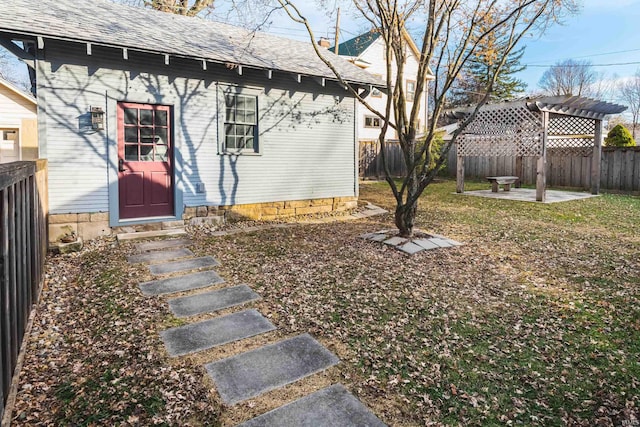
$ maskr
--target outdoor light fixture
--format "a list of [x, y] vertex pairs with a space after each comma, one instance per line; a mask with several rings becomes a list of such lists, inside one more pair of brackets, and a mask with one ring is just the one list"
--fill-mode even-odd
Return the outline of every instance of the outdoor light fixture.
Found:
[[105, 114], [102, 108], [98, 107], [90, 107], [91, 118], [92, 128], [95, 130], [104, 130], [104, 114]]

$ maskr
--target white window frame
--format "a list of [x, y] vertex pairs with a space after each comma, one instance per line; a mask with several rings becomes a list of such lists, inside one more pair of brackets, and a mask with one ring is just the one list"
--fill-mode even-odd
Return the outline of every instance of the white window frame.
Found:
[[[262, 143], [259, 132], [260, 118], [259, 119], [261, 89], [235, 86], [225, 85], [219, 85], [217, 94], [218, 114], [218, 155], [262, 155]], [[227, 96], [242, 97], [249, 97], [255, 99], [255, 118], [254, 123], [250, 123], [242, 121], [230, 123], [227, 119]], [[234, 124], [242, 126], [254, 126], [253, 136], [254, 144], [253, 148], [228, 148], [226, 143], [227, 135], [227, 124]]]
[[[366, 115], [365, 114], [363, 123], [365, 128], [374, 128], [376, 129], [381, 128], [381, 120], [379, 117], [371, 115]], [[372, 123], [371, 125], [368, 125], [367, 122], [368, 119], [370, 119]], [[375, 125], [375, 121], [379, 122], [377, 123], [379, 124]]]

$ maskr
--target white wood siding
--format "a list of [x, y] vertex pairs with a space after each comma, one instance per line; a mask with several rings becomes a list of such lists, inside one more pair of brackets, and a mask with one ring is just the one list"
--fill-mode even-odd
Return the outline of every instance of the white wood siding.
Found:
[[[372, 65], [364, 69], [372, 74], [381, 76], [386, 82], [386, 66], [384, 41], [379, 37], [358, 57]], [[377, 140], [380, 133], [380, 129], [365, 128], [364, 117], [373, 115], [367, 108], [359, 103], [357, 112], [358, 118], [358, 138], [361, 140]], [[411, 80], [416, 81], [416, 76], [419, 68], [418, 59], [414, 54], [412, 50], [407, 47], [407, 59], [404, 70], [404, 88], [406, 92], [406, 81]], [[426, 127], [427, 101], [427, 92], [426, 89], [420, 100], [414, 100], [420, 102], [420, 126], [419, 133]], [[369, 96], [366, 101], [379, 111], [384, 114], [386, 106], [386, 95], [382, 94], [381, 98]], [[397, 135], [394, 129], [388, 128], [386, 135], [386, 139], [396, 139]], [[407, 102], [407, 115], [409, 115], [414, 102]], [[392, 67], [392, 81], [395, 81], [395, 74], [396, 68], [394, 64]]]
[[22, 119], [36, 119], [36, 103], [30, 102], [23, 97], [15, 93], [11, 90], [1, 85], [0, 86], [0, 127], [20, 127]]
[[[40, 64], [37, 88], [46, 112], [45, 128], [40, 129], [40, 135], [46, 135], [46, 156], [49, 161], [49, 197], [51, 213], [117, 211], [117, 177], [116, 102], [123, 101], [156, 103], [173, 106], [174, 144], [176, 151], [176, 184], [179, 188], [177, 202], [186, 206], [239, 204], [356, 195], [354, 101], [339, 87], [322, 88], [310, 79], [298, 85], [290, 75], [273, 72], [273, 80], [267, 80], [263, 71], [245, 70], [242, 77], [234, 71], [210, 63], [204, 72], [197, 61], [173, 58], [169, 66], [164, 65], [164, 58], [129, 51], [129, 59], [124, 61], [121, 51], [94, 46], [90, 57], [83, 46], [59, 42], [47, 41], [45, 62]], [[222, 84], [234, 84], [258, 88], [259, 124], [261, 155], [230, 156], [218, 154], [217, 87]], [[87, 127], [88, 111], [91, 106], [105, 108], [107, 129], [96, 132]], [[197, 183], [204, 183], [205, 193], [196, 192]], [[181, 205], [177, 207], [178, 214], [183, 210]]]

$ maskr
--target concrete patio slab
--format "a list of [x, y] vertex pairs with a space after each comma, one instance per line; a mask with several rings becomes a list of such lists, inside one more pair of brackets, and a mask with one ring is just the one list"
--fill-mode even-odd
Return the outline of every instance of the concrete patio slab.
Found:
[[256, 310], [251, 309], [215, 318], [159, 332], [170, 356], [175, 357], [203, 350], [253, 336], [276, 329], [277, 328]]
[[433, 242], [429, 239], [417, 239], [412, 242], [420, 246], [424, 249], [426, 250], [430, 250], [435, 249], [440, 247]]
[[292, 338], [288, 339], [228, 358], [207, 364], [205, 368], [213, 380], [222, 399], [227, 405], [232, 405], [299, 380], [328, 368], [338, 363], [340, 359], [306, 333]]
[[175, 260], [181, 258], [189, 257], [195, 255], [189, 249], [185, 248], [179, 248], [177, 249], [148, 252], [127, 256], [128, 263], [146, 263], [150, 264], [167, 261]]
[[[496, 199], [521, 201], [541, 203], [536, 201], [536, 189], [512, 188], [511, 191], [505, 192], [503, 191], [494, 193], [490, 190], [481, 190], [469, 191], [462, 193], [454, 193], [458, 194]], [[546, 199], [544, 203], [555, 203], [592, 198], [599, 196], [583, 192], [577, 192], [553, 190], [546, 190]]]
[[143, 252], [164, 249], [175, 248], [187, 246], [193, 242], [189, 239], [168, 239], [162, 240], [139, 243], [134, 246], [139, 252]]
[[184, 260], [164, 263], [164, 264], [153, 265], [149, 266], [150, 272], [155, 275], [159, 275], [179, 272], [208, 267], [215, 267], [221, 264], [211, 256], [204, 256], [206, 257], [195, 258]]
[[138, 285], [143, 294], [148, 295], [158, 295], [185, 291], [197, 289], [225, 282], [214, 270], [205, 271], [172, 278], [157, 280], [141, 283]]
[[411, 255], [422, 251], [425, 249], [422, 247], [410, 241], [402, 245], [399, 245], [398, 248], [402, 251]]
[[260, 296], [256, 293], [248, 286], [244, 284], [199, 294], [172, 299], [168, 301], [170, 308], [176, 317], [182, 317], [191, 316], [204, 313], [208, 313], [242, 304], [260, 299]]
[[365, 426], [370, 427], [382, 427], [386, 425], [379, 419], [341, 384], [336, 384], [304, 397], [239, 425], [239, 427], [266, 427], [270, 426], [289, 427], [332, 427], [336, 426], [347, 427]]

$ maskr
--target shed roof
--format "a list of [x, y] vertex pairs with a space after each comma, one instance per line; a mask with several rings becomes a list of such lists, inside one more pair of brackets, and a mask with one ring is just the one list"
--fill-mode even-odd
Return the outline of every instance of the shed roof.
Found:
[[[530, 111], [544, 111], [558, 114], [597, 119], [602, 119], [608, 115], [621, 113], [628, 108], [622, 105], [607, 102], [585, 97], [566, 95], [564, 96], [540, 97], [524, 98], [492, 104], [488, 104], [480, 108], [495, 110], [512, 108], [518, 105], [525, 105]], [[475, 106], [468, 106], [452, 109], [449, 113], [449, 115], [460, 118], [475, 108]]]
[[[254, 32], [227, 24], [113, 3], [105, 0], [13, 0], [4, 4], [0, 16], [0, 31], [16, 35], [37, 36], [45, 38], [65, 40], [196, 59], [220, 63], [241, 65], [252, 68], [275, 70], [316, 77], [335, 79], [335, 75], [317, 56], [311, 43], [292, 40], [260, 32]], [[381, 80], [362, 70], [342, 58], [328, 51], [323, 53], [334, 65], [347, 82], [385, 87]]]
[[37, 101], [33, 95], [22, 90], [17, 87], [12, 83], [3, 78], [0, 77], [0, 86], [4, 87], [8, 89], [12, 92], [18, 95], [34, 105], [37, 105]]

